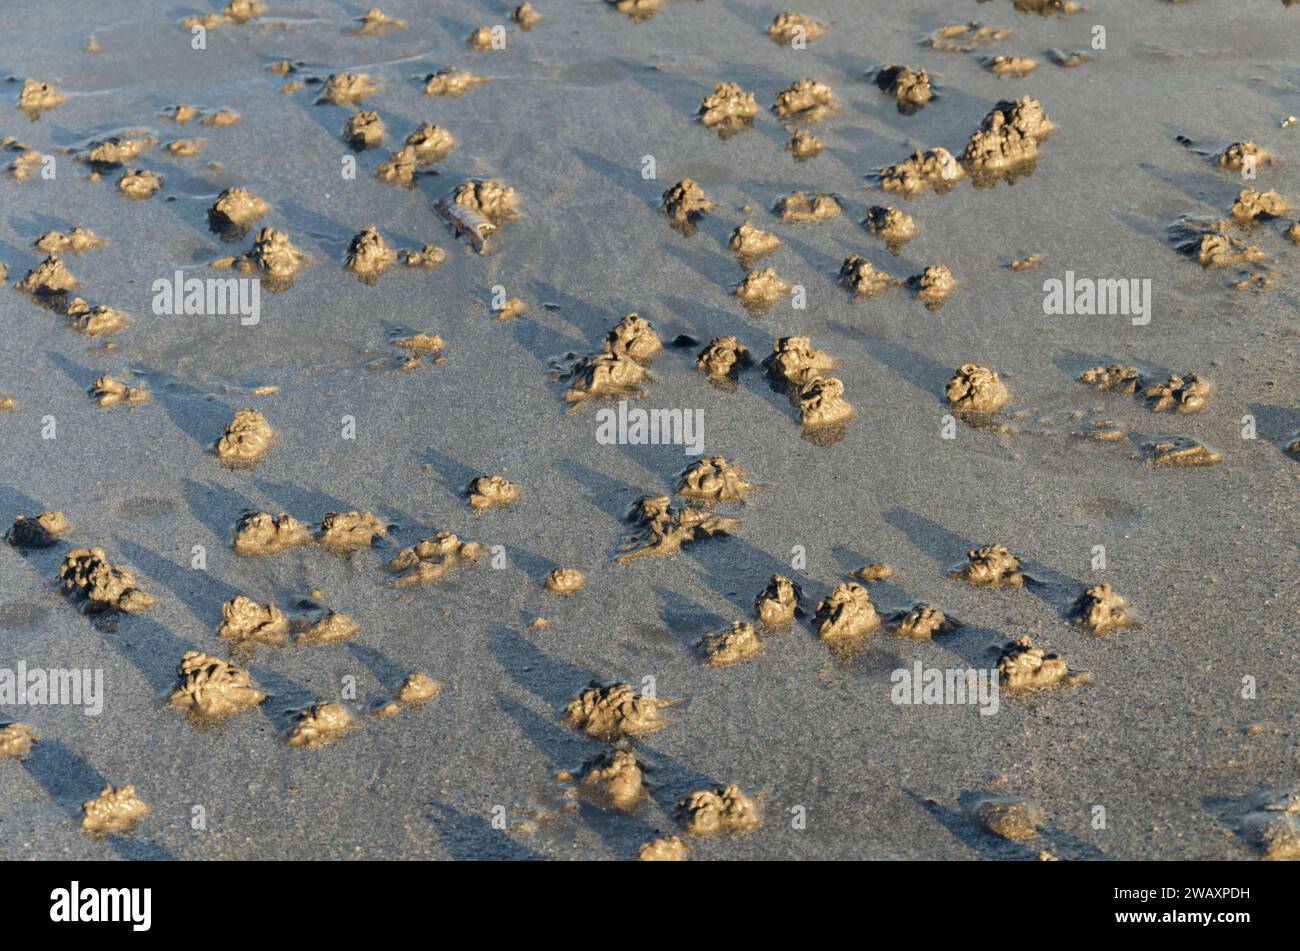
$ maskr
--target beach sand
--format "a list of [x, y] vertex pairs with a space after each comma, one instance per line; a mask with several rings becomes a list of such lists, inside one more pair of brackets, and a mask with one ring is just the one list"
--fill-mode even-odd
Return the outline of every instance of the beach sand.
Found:
[[[1242, 235], [1265, 251], [1272, 287], [1235, 291], [1237, 271], [1199, 268], [1168, 237], [1180, 215], [1223, 218], [1245, 184], [1300, 200], [1299, 128], [1280, 125], [1300, 108], [1300, 12], [1271, 1], [1243, 5], [1112, 3], [1064, 18], [1020, 14], [1009, 0], [811, 0], [798, 8], [833, 26], [802, 50], [775, 45], [765, 33], [782, 2], [671, 2], [640, 24], [598, 2], [539, 1], [540, 23], [522, 33], [498, 0], [386, 0], [381, 9], [408, 29], [358, 37], [355, 3], [273, 3], [266, 16], [209, 30], [201, 51], [178, 21], [208, 8], [120, 0], [5, 9], [0, 60], [11, 104], [28, 76], [69, 97], [35, 121], [7, 106], [0, 131], [57, 160], [54, 179], [0, 177], [0, 255], [13, 285], [45, 257], [31, 245], [46, 231], [90, 227], [108, 246], [62, 257], [87, 302], [119, 308], [134, 322], [106, 347], [11, 286], [0, 290], [0, 390], [15, 403], [0, 419], [0, 521], [61, 509], [74, 527], [48, 550], [0, 549], [0, 667], [103, 669], [104, 712], [91, 718], [74, 706], [0, 706], [3, 719], [33, 724], [38, 741], [24, 760], [0, 760], [0, 858], [635, 858], [642, 843], [682, 833], [694, 859], [1257, 858], [1240, 825], [1248, 796], [1297, 783], [1300, 462], [1285, 451], [1300, 429], [1296, 256], [1279, 220]], [[668, 556], [613, 563], [635, 498], [668, 494], [691, 458], [677, 445], [602, 445], [594, 402], [568, 410], [555, 367], [591, 351], [633, 310], [665, 341], [637, 406], [701, 410], [704, 453], [737, 462], [760, 487], [713, 510], [744, 524]], [[1057, 126], [1024, 178], [904, 198], [882, 192], [875, 171], [936, 145], [958, 154], [995, 102], [1030, 95]], [[649, 794], [631, 813], [602, 809], [554, 778], [610, 747], [563, 724], [563, 707], [593, 680], [643, 685], [651, 677], [668, 726], [633, 741]], [[830, 355], [855, 413], [832, 446], [803, 438], [797, 409], [753, 367], [730, 393], [694, 370], [698, 351], [732, 334], [760, 361], [778, 337], [807, 336]], [[283, 293], [262, 292], [260, 318], [154, 315], [152, 284], [246, 251], [261, 225], [283, 230], [311, 261]], [[968, 705], [900, 706], [890, 700], [895, 669], [994, 667], [1001, 646], [1026, 635], [1093, 680], [1002, 699], [995, 716]], [[877, 631], [846, 651], [813, 633], [814, 607], [854, 571], [876, 561], [893, 566], [893, 579], [865, 584], [881, 617], [931, 602], [963, 626], [930, 642]], [[346, 614], [362, 629], [342, 644], [263, 646], [240, 658], [217, 636], [222, 604], [240, 594], [302, 616], [301, 599]], [[234, 554], [230, 530], [246, 508], [318, 523], [328, 513], [373, 512], [389, 530], [371, 548], [340, 556], [315, 543], [258, 559]], [[193, 649], [243, 664], [269, 700], [206, 730], [167, 705], [182, 654]], [[58, 592], [59, 565], [69, 550], [99, 545], [158, 602], [148, 613], [92, 618]], [[773, 573], [799, 584], [808, 613], [740, 664], [706, 667], [695, 642], [744, 618]], [[1214, 395], [1198, 414], [1152, 413], [1139, 398], [1080, 385], [1083, 370], [1116, 362], [1210, 378]], [[478, 255], [434, 210], [437, 201], [466, 179], [501, 180], [517, 190], [519, 211]], [[1044, 280], [1077, 277], [1151, 280], [1151, 318], [1044, 314]], [[752, 316], [731, 293], [745, 275], [726, 242], [746, 219], [783, 242], [763, 262], [807, 297]], [[440, 529], [502, 550], [428, 585], [392, 588], [385, 564]], [[137, 202], [117, 192], [118, 170], [95, 183], [72, 152], [121, 130], [146, 130], [159, 144], [127, 165], [163, 176], [159, 193]], [[687, 838], [674, 810], [682, 796], [735, 784], [756, 802], [763, 821], [745, 834]], [[837, 281], [843, 259], [856, 254], [900, 279], [946, 264], [958, 287], [938, 311], [901, 286], [857, 303]], [[803, 76], [831, 85], [839, 108], [812, 126], [825, 151], [796, 163], [773, 99]], [[996, 369], [1011, 395], [995, 426], [946, 425], [945, 385], [966, 363]], [[373, 225], [394, 249], [444, 248], [448, 260], [432, 270], [395, 266], [369, 285], [343, 268], [350, 242]], [[458, 145], [408, 189], [374, 175], [424, 120], [451, 131]], [[222, 467], [211, 448], [239, 409], [261, 411], [276, 435], [255, 469]], [[151, 809], [131, 833], [96, 838], [81, 830], [82, 802], [128, 783]], [[1069, 621], [1074, 598], [1104, 581], [1125, 597], [1140, 624], [1098, 637]], [[990, 591], [949, 576], [972, 549], [998, 542], [1019, 556], [1027, 584]], [[694, 116], [719, 81], [756, 93], [754, 127], [724, 140]], [[986, 793], [1038, 804], [1044, 820], [1030, 839], [1004, 839], [966, 814]], [[296, 712], [324, 699], [344, 704], [357, 723], [321, 750], [286, 745]], [[252, 234], [228, 243], [208, 228], [207, 208], [237, 186], [271, 206]], [[971, 54], [926, 49], [919, 38], [943, 24], [974, 19], [1011, 30], [1009, 37]], [[909, 116], [870, 77], [888, 63], [926, 68], [937, 98]], [[1225, 457], [1210, 467], [1152, 466], [1141, 444], [1164, 435], [1198, 438]], [[686, 237], [659, 210], [664, 190], [689, 177], [716, 206]], [[772, 207], [798, 190], [834, 193], [844, 213], [825, 223], [781, 223]], [[877, 204], [914, 215], [919, 231], [895, 256], [861, 222]], [[316, 105], [324, 78], [366, 72], [383, 86], [360, 106]], [[1274, 155], [1249, 183], [1215, 165], [1213, 153], [1247, 139]], [[370, 717], [416, 671], [442, 684], [439, 697], [390, 717]], [[495, 474], [521, 487], [510, 506], [475, 512], [462, 487]], [[451, 65], [491, 78], [459, 98], [426, 96], [424, 77]], [[105, 374], [148, 389], [149, 402], [103, 409], [85, 391]], [[353, 153], [342, 131], [356, 109], [375, 110], [388, 130], [380, 147]], [[395, 338], [437, 333], [446, 349], [407, 372]], [[179, 103], [238, 112], [238, 125], [177, 124], [167, 113]], [[1090, 414], [1116, 420], [1126, 435], [1109, 443], [1071, 436]], [[1025, 78], [1000, 78], [981, 64], [992, 53], [1039, 60]], [[564, 598], [542, 586], [557, 567], [580, 569], [586, 585]], [[500, 22], [506, 48], [471, 53], [466, 36]], [[202, 156], [179, 159], [164, 144], [205, 138]], [[524, 312], [495, 321], [497, 284]], [[1090, 51], [1078, 67], [1055, 66], [1051, 49]], [[1090, 49], [1095, 24], [1106, 26], [1107, 49]]]

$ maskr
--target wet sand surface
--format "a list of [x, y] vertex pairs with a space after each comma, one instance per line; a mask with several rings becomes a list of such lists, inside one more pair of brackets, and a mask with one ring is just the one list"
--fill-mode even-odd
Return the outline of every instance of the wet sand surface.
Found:
[[[1300, 9], [1118, 2], [1065, 18], [1019, 14], [1009, 2], [812, 0], [798, 8], [833, 26], [801, 51], [775, 45], [765, 33], [783, 2], [672, 2], [641, 24], [599, 3], [553, 0], [525, 33], [496, 0], [388, 0], [381, 9], [409, 28], [358, 37], [356, 4], [282, 2], [251, 22], [212, 29], [199, 52], [178, 22], [207, 8], [98, 0], [3, 11], [0, 131], [58, 159], [55, 180], [0, 178], [0, 255], [13, 285], [46, 256], [32, 245], [44, 232], [90, 228], [107, 247], [62, 258], [88, 301], [122, 309], [135, 322], [105, 346], [11, 287], [0, 288], [0, 390], [15, 403], [0, 419], [0, 522], [61, 509], [75, 528], [47, 550], [0, 547], [0, 666], [103, 668], [106, 706], [98, 718], [73, 707], [0, 706], [2, 719], [33, 724], [38, 740], [25, 760], [0, 760], [0, 858], [634, 858], [643, 842], [684, 833], [675, 805], [691, 793], [737, 784], [758, 805], [763, 822], [744, 836], [687, 837], [691, 858], [1257, 858], [1236, 822], [1249, 795], [1297, 783], [1300, 462], [1285, 451], [1300, 429], [1297, 249], [1267, 227], [1246, 237], [1266, 251], [1272, 287], [1234, 291], [1235, 272], [1196, 267], [1167, 237], [1179, 215], [1223, 217], [1246, 184], [1300, 199], [1300, 126], [1280, 127], [1300, 106]], [[635, 310], [666, 342], [639, 406], [702, 409], [705, 453], [738, 461], [761, 488], [717, 510], [743, 526], [663, 557], [613, 563], [635, 498], [669, 494], [690, 459], [679, 446], [599, 444], [594, 403], [568, 414], [555, 361], [597, 350], [607, 330]], [[209, 230], [207, 208], [236, 186], [268, 202], [265, 219], [311, 259], [288, 291], [264, 294], [256, 327], [229, 316], [154, 316], [150, 284], [248, 249]], [[564, 707], [591, 681], [641, 683], [652, 676], [668, 726], [633, 742], [650, 794], [629, 814], [570, 797], [555, 777], [611, 746], [564, 726]], [[873, 171], [938, 145], [956, 154], [997, 101], [1035, 97], [1057, 128], [1025, 178], [912, 198], [882, 193]], [[802, 438], [797, 410], [753, 368], [728, 393], [694, 369], [699, 350], [731, 334], [761, 361], [777, 337], [806, 336], [832, 356], [855, 414], [833, 446]], [[896, 667], [994, 667], [1001, 646], [1026, 635], [1093, 680], [1002, 700], [993, 717], [972, 706], [896, 706], [889, 696]], [[866, 584], [881, 616], [931, 602], [963, 626], [930, 642], [875, 631], [854, 651], [833, 651], [813, 633], [813, 606], [871, 562], [893, 565], [893, 579]], [[342, 644], [257, 648], [240, 658], [216, 634], [223, 604], [241, 594], [296, 615], [310, 596], [362, 628]], [[344, 556], [313, 543], [258, 559], [234, 554], [230, 531], [244, 509], [289, 514], [315, 527], [327, 513], [373, 512], [389, 531]], [[207, 730], [166, 706], [187, 650], [240, 663], [270, 700]], [[59, 565], [69, 550], [98, 545], [158, 602], [148, 613], [94, 619], [58, 593]], [[695, 643], [745, 618], [773, 573], [799, 585], [807, 613], [740, 664], [706, 667]], [[1077, 383], [1085, 369], [1115, 363], [1209, 377], [1215, 394], [1197, 415], [1153, 414], [1141, 400]], [[1077, 276], [1152, 279], [1152, 320], [1043, 314], [1043, 280]], [[466, 179], [500, 180], [517, 189], [520, 210], [480, 255], [450, 232], [434, 203]], [[750, 315], [731, 291], [746, 276], [726, 242], [745, 219], [782, 239], [761, 265], [807, 290], [807, 306]], [[505, 567], [465, 563], [436, 584], [394, 588], [385, 564], [440, 529], [505, 551]], [[127, 164], [162, 176], [160, 192], [135, 202], [61, 152], [126, 130], [147, 130], [160, 144]], [[996, 427], [957, 424], [955, 439], [942, 439], [946, 383], [967, 362], [997, 370], [1012, 399]], [[898, 288], [856, 303], [837, 281], [842, 261], [855, 254], [900, 277], [943, 263], [958, 285], [940, 311]], [[805, 75], [831, 85], [839, 108], [813, 127], [825, 151], [796, 164], [772, 100]], [[353, 237], [374, 225], [393, 249], [445, 248], [438, 268], [395, 267], [368, 285], [342, 267]], [[426, 120], [453, 133], [457, 147], [407, 188], [377, 180], [374, 171]], [[96, 838], [81, 831], [81, 804], [128, 783], [151, 809], [132, 833]], [[223, 468], [211, 448], [240, 409], [261, 411], [275, 436], [256, 468]], [[963, 811], [983, 793], [1036, 802], [1046, 818], [1025, 842], [997, 837]], [[1077, 595], [1106, 581], [1127, 599], [1141, 625], [1095, 637], [1068, 618]], [[970, 550], [997, 542], [1019, 556], [1026, 585], [990, 591], [949, 576]], [[724, 140], [693, 117], [719, 81], [756, 93], [754, 127]], [[322, 750], [286, 746], [299, 711], [325, 699], [347, 706], [357, 724]], [[908, 116], [874, 84], [875, 69], [902, 63], [928, 70], [937, 98]], [[937, 26], [972, 19], [1012, 30], [978, 53], [943, 53], [918, 43]], [[283, 82], [366, 72], [384, 87], [359, 106], [317, 105], [320, 84], [284, 94]], [[716, 206], [688, 238], [659, 211], [664, 189], [692, 178]], [[1208, 468], [1150, 465], [1141, 444], [1168, 435], [1197, 438], [1225, 456]], [[861, 223], [874, 205], [895, 205], [916, 218], [919, 232], [895, 257]], [[797, 190], [835, 194], [844, 212], [828, 222], [783, 224], [771, 208]], [[369, 716], [416, 671], [443, 685], [438, 698], [387, 719]], [[1217, 169], [1212, 154], [1245, 139], [1273, 153], [1253, 183]], [[52, 83], [69, 98], [32, 122], [13, 106], [25, 77]], [[514, 504], [477, 513], [463, 488], [489, 474], [523, 487]], [[101, 410], [85, 391], [105, 374], [148, 389], [148, 402]], [[459, 98], [426, 96], [423, 78], [448, 65], [491, 77]], [[355, 154], [341, 134], [358, 108], [377, 112], [388, 131], [382, 146]], [[446, 348], [408, 373], [393, 340], [427, 331]], [[241, 115], [235, 126], [178, 125], [167, 113], [179, 102]], [[1109, 45], [1072, 69], [1053, 65], [1045, 51], [1087, 49], [1093, 24], [1106, 24]], [[993, 52], [1040, 60], [1027, 78], [1000, 78], [981, 64]], [[1116, 420], [1127, 435], [1109, 443], [1070, 436], [1088, 414]], [[506, 49], [471, 53], [466, 36], [496, 22], [508, 27]], [[586, 585], [567, 598], [542, 586], [560, 567], [580, 569]], [[494, 321], [494, 284], [525, 303], [518, 317]], [[199, 136], [208, 144], [197, 159], [169, 155], [164, 143]], [[1006, 266], [1033, 253], [1044, 260], [1028, 272]]]

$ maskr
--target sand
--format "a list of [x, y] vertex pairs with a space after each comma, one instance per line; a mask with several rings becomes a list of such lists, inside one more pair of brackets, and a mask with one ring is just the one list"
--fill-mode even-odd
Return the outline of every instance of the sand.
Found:
[[[526, 34], [508, 19], [511, 3], [386, 1], [381, 8], [409, 28], [364, 38], [350, 31], [366, 4], [273, 5], [268, 17], [210, 30], [206, 55], [190, 51], [177, 21], [216, 5], [73, 0], [57, 9], [11, 4], [0, 39], [8, 106], [0, 131], [57, 160], [55, 180], [1, 178], [0, 257], [13, 284], [41, 262], [40, 235], [88, 227], [108, 246], [64, 260], [86, 301], [121, 309], [135, 324], [106, 339], [69, 332], [64, 314], [0, 287], [0, 388], [16, 406], [0, 416], [0, 524], [61, 509], [75, 528], [47, 550], [0, 552], [0, 665], [102, 667], [107, 694], [100, 718], [67, 706], [5, 706], [0, 719], [31, 724], [38, 739], [24, 760], [0, 759], [0, 858], [635, 858], [643, 844], [687, 833], [674, 817], [680, 798], [733, 785], [762, 805], [763, 823], [743, 836], [690, 837], [688, 859], [829, 858], [1260, 858], [1234, 803], [1296, 782], [1298, 460], [1285, 450], [1300, 432], [1295, 250], [1282, 236], [1290, 217], [1231, 232], [1265, 251], [1274, 287], [1246, 296], [1172, 247], [1165, 228], [1181, 215], [1223, 218], [1245, 186], [1300, 200], [1297, 130], [1278, 125], [1300, 109], [1299, 10], [1276, 3], [1105, 4], [1110, 48], [1063, 70], [1044, 51], [1088, 47], [1091, 16], [1023, 16], [1007, 2], [821, 0], [805, 10], [829, 28], [799, 51], [773, 42], [765, 31], [786, 4], [668, 3], [639, 24], [604, 4], [537, 3], [543, 19]], [[569, 416], [552, 360], [589, 353], [632, 310], [649, 320], [665, 343], [639, 406], [702, 409], [705, 454], [739, 461], [765, 488], [715, 511], [744, 525], [670, 555], [613, 564], [632, 499], [669, 494], [688, 460], [679, 445], [601, 445], [591, 403]], [[215, 631], [222, 604], [241, 594], [287, 612], [314, 589], [363, 628], [344, 643], [263, 649], [239, 664], [270, 699], [207, 731], [165, 706], [187, 650], [234, 661]], [[206, 264], [253, 244], [224, 245], [208, 228], [207, 208], [235, 186], [262, 197], [272, 210], [254, 227], [281, 230], [312, 261], [284, 293], [263, 293], [261, 321], [152, 314], [150, 283], [173, 275], [244, 277]], [[644, 685], [679, 703], [633, 749], [656, 768], [634, 813], [553, 810], [554, 775], [613, 747], [562, 724], [563, 707], [592, 681]], [[1016, 183], [885, 194], [872, 171], [937, 146], [956, 156], [996, 102], [1026, 94], [1040, 101], [1058, 129]], [[710, 340], [732, 336], [760, 360], [776, 338], [800, 334], [831, 355], [857, 415], [834, 446], [805, 440], [797, 412], [756, 367], [722, 390], [694, 367]], [[889, 674], [912, 665], [993, 667], [998, 648], [1025, 635], [1094, 679], [1003, 699], [997, 716], [958, 706], [894, 706]], [[231, 550], [231, 528], [245, 509], [317, 524], [327, 512], [375, 512], [390, 536], [342, 557], [313, 542], [252, 559]], [[705, 666], [694, 642], [753, 615], [754, 597], [775, 573], [798, 584], [808, 611], [740, 664]], [[145, 614], [88, 616], [56, 590], [66, 552], [96, 546], [156, 601]], [[883, 627], [843, 656], [815, 637], [812, 610], [854, 571], [877, 560], [895, 566], [895, 580], [870, 584]], [[1042, 282], [1065, 273], [1153, 280], [1153, 317], [1044, 315]], [[746, 219], [783, 242], [761, 263], [807, 291], [809, 305], [751, 319], [731, 291], [745, 275], [726, 242]], [[1076, 383], [1086, 369], [1135, 364], [1154, 377], [1203, 372], [1216, 391], [1199, 414], [1152, 413], [1141, 399]], [[509, 183], [524, 217], [504, 223], [483, 256], [450, 233], [433, 204], [468, 179]], [[964, 363], [996, 369], [1015, 398], [1008, 432], [944, 426], [946, 384]], [[440, 530], [502, 549], [431, 584], [392, 588], [384, 564]], [[855, 304], [836, 277], [851, 254], [903, 279], [942, 262], [959, 289], [936, 313], [896, 289]], [[838, 109], [814, 127], [824, 152], [796, 165], [772, 102], [805, 75], [833, 87]], [[978, 19], [1013, 32], [976, 55], [1032, 55], [1040, 68], [1016, 80], [917, 41], [944, 24]], [[454, 131], [458, 147], [409, 190], [377, 181], [374, 169], [425, 121]], [[444, 248], [437, 269], [395, 267], [371, 287], [343, 269], [351, 238], [374, 224], [394, 249]], [[990, 791], [1041, 807], [1046, 822], [1023, 844], [1000, 839], [966, 816], [963, 794]], [[276, 440], [255, 469], [220, 466], [210, 449], [240, 409], [264, 413]], [[1026, 585], [989, 591], [946, 576], [970, 549], [997, 542], [1021, 559]], [[82, 806], [111, 784], [149, 804], [130, 833], [97, 838], [81, 830]], [[1141, 623], [1097, 637], [1070, 620], [1075, 598], [1105, 582], [1139, 612]], [[354, 733], [318, 750], [287, 746], [295, 712], [325, 700], [353, 713]], [[755, 93], [753, 128], [724, 140], [694, 117], [719, 81]], [[940, 94], [908, 116], [866, 74], [890, 62], [928, 70]], [[94, 181], [69, 152], [135, 129], [161, 143]], [[689, 178], [717, 205], [688, 239], [666, 225], [661, 194]], [[1147, 464], [1140, 444], [1168, 437], [1195, 437], [1225, 456], [1213, 467]], [[893, 636], [886, 620], [924, 601], [964, 623], [930, 642]], [[860, 224], [876, 204], [907, 211], [919, 230], [896, 258]], [[498, 473], [526, 488], [516, 505], [476, 515], [461, 492], [472, 477]], [[391, 340], [421, 332], [446, 341], [443, 364], [393, 374]], [[827, 221], [784, 224], [770, 209], [793, 192], [834, 194], [844, 213]], [[382, 87], [359, 105], [314, 104], [328, 75], [365, 72]], [[443, 685], [437, 702], [372, 719], [415, 670]], [[151, 401], [102, 412], [85, 391], [105, 374], [148, 389]], [[375, 111], [390, 131], [379, 148], [353, 154], [339, 133], [356, 110]], [[1216, 153], [1249, 140], [1273, 154], [1252, 182], [1217, 166]], [[233, 127], [178, 126], [159, 111], [181, 101], [240, 114]], [[33, 123], [15, 105], [28, 75], [69, 96]], [[426, 95], [424, 78], [452, 65], [490, 79], [462, 95]], [[1078, 414], [1113, 417], [1127, 433], [1118, 443], [1077, 439]], [[491, 321], [483, 305], [498, 282], [530, 308], [510, 322]], [[163, 179], [148, 201], [119, 196], [117, 179], [137, 167]], [[507, 49], [469, 54], [466, 35], [498, 20], [507, 26]], [[541, 585], [556, 567], [581, 566], [587, 585], [566, 600]], [[201, 133], [203, 157], [179, 159], [160, 144]], [[266, 65], [297, 62], [295, 93]], [[190, 829], [193, 804], [207, 806], [209, 833]], [[1044, 262], [1029, 272], [1002, 267], [1033, 252]], [[1092, 806], [1107, 806], [1108, 828], [1092, 828]]]

